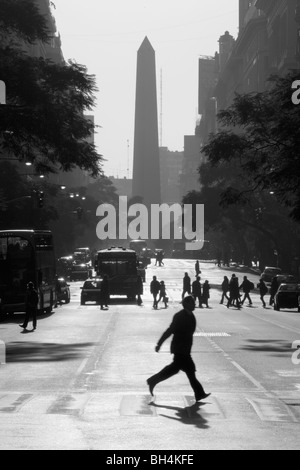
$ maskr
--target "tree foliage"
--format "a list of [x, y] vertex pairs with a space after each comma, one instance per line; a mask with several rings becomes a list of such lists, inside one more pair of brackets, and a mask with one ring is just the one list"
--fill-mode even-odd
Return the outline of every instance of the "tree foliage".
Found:
[[101, 165], [102, 159], [95, 146], [88, 138], [93, 135], [95, 128], [93, 123], [85, 117], [84, 113], [92, 110], [95, 103], [96, 82], [94, 76], [87, 73], [86, 67], [72, 61], [60, 64], [41, 58], [32, 57], [25, 52], [27, 44], [46, 41], [50, 38], [46, 20], [37, 7], [34, 0], [0, 0], [1, 15], [0, 22], [0, 37], [5, 38], [0, 45], [0, 79], [6, 83], [7, 95], [7, 105], [0, 106], [0, 150], [6, 154], [16, 156], [21, 161], [30, 161], [35, 165], [36, 171], [44, 174], [59, 171], [69, 171], [77, 167], [95, 176], [102, 174]]
[[221, 127], [221, 131], [217, 134], [211, 136], [207, 145], [202, 149], [207, 158], [212, 168], [227, 163], [235, 166], [236, 173], [222, 193], [222, 201], [224, 205], [247, 202], [254, 191], [263, 191], [272, 192], [278, 201], [285, 204], [289, 209], [290, 214], [295, 220], [300, 221], [300, 163], [299, 155], [300, 141], [300, 109], [292, 103], [292, 84], [296, 77], [292, 72], [285, 77], [273, 76], [270, 80], [270, 87], [266, 92], [241, 95], [236, 95], [234, 102], [228, 109], [220, 112], [218, 116]]

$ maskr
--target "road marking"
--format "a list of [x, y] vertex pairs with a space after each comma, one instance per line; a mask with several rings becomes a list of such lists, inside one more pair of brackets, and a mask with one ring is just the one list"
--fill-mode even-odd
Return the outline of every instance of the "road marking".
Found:
[[300, 334], [300, 329], [295, 328], [293, 327], [289, 327], [286, 325], [284, 325], [279, 322], [273, 320], [269, 320], [261, 317], [250, 312], [248, 312], [246, 313], [254, 317], [267, 323], [270, 323], [283, 329], [290, 331], [294, 333]]
[[231, 335], [227, 333], [223, 332], [197, 332], [193, 335], [196, 337], [230, 337]]
[[11, 403], [12, 396], [8, 395], [5, 395], [1, 397], [0, 401], [0, 405], [6, 405], [0, 407], [0, 413], [10, 413], [19, 411], [21, 407], [33, 397], [33, 394], [22, 394], [12, 402]]
[[230, 358], [230, 362], [246, 377], [251, 381], [253, 385], [255, 385], [258, 389], [267, 393], [268, 393], [266, 389], [262, 386], [263, 385], [252, 376], [241, 366]]
[[[207, 399], [202, 401], [195, 404], [195, 399], [191, 396], [186, 396], [185, 398], [189, 408], [187, 408], [188, 415], [192, 418], [199, 418], [198, 412], [203, 416], [215, 417], [225, 419], [226, 417], [225, 413], [219, 401], [216, 397], [212, 396], [208, 397]], [[201, 407], [197, 412], [197, 406]]]
[[151, 402], [154, 403], [150, 396], [151, 395], [143, 396], [133, 395], [135, 396], [123, 396], [120, 406], [119, 411], [121, 416], [144, 416], [153, 417], [157, 415], [156, 410], [154, 406], [150, 406]]
[[18, 396], [14, 391], [0, 397], [0, 412], [2, 416], [14, 413], [21, 413], [29, 417], [47, 415], [59, 415], [72, 416], [79, 418], [84, 415], [94, 417], [96, 411], [101, 417], [104, 405], [110, 402], [112, 406], [111, 411], [122, 417], [143, 418], [159, 417], [188, 422], [193, 422], [197, 425], [201, 426], [212, 420], [225, 420], [232, 421], [253, 419], [253, 415], [265, 422], [287, 422], [300, 423], [300, 404], [299, 397], [292, 394], [285, 398], [265, 396], [256, 390], [246, 394], [242, 391], [238, 393], [234, 392], [220, 392], [209, 397], [205, 400], [196, 403], [194, 397], [190, 395], [172, 394], [163, 393], [152, 397], [148, 394], [131, 394], [125, 395], [120, 393], [112, 394], [77, 392], [66, 394], [54, 395], [50, 393], [24, 394]]
[[299, 421], [293, 414], [287, 405], [278, 400], [273, 399], [257, 398], [247, 398], [248, 401], [252, 406], [259, 417], [262, 421], [275, 422], [289, 422], [291, 421], [295, 423]]
[[293, 369], [289, 370], [275, 370], [275, 371], [279, 376], [287, 378], [288, 377], [300, 377], [300, 369]]
[[47, 410], [46, 414], [70, 415], [79, 415], [82, 411], [90, 398], [90, 395], [86, 393], [82, 393], [80, 394], [68, 394], [62, 395], [56, 398], [54, 402]]
[[[231, 358], [231, 356], [227, 353], [216, 343], [209, 337], [207, 337], [207, 341], [209, 341], [213, 347], [221, 352], [226, 359], [230, 361], [232, 365], [238, 369], [257, 389], [266, 393], [268, 393], [266, 389], [262, 386], [263, 385], [252, 376], [241, 366], [235, 361]], [[201, 332], [205, 333], [203, 330]]]

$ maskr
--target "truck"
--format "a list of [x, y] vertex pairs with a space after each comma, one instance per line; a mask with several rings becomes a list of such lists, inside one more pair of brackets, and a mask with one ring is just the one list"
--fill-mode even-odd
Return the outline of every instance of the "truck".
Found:
[[138, 280], [141, 275], [143, 282], [145, 282], [145, 269], [140, 266], [138, 256], [135, 251], [121, 247], [112, 247], [97, 252], [94, 268], [98, 277], [102, 278], [106, 275], [108, 277], [109, 285], [109, 291], [110, 295], [125, 295], [130, 299], [134, 299], [138, 293]]

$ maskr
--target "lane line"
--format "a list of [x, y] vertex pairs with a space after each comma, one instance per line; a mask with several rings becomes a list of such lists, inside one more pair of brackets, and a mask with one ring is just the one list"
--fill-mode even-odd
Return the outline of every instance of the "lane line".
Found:
[[254, 314], [251, 312], [247, 312], [248, 315], [250, 315], [255, 318], [274, 325], [286, 330], [290, 331], [294, 333], [300, 334], [300, 329], [295, 328], [284, 325], [276, 321], [271, 320], [263, 318]]
[[[258, 390], [263, 392], [267, 394], [269, 393], [263, 386], [259, 381], [258, 381], [250, 374], [240, 365], [235, 361], [234, 361], [230, 355], [226, 352], [216, 343], [209, 337], [205, 337], [210, 344], [216, 349], [220, 351], [225, 359], [226, 359], [248, 379]], [[203, 329], [202, 332], [204, 332]]]

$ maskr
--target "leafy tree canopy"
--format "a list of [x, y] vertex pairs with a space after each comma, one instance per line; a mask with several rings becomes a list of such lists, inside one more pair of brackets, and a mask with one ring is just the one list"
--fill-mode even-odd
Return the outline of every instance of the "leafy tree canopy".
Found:
[[88, 74], [85, 66], [71, 61], [60, 64], [41, 58], [31, 57], [26, 51], [26, 46], [38, 41], [45, 42], [50, 38], [46, 18], [41, 14], [34, 0], [0, 0], [1, 17], [0, 22], [0, 58], [0, 79], [6, 83], [7, 95], [7, 105], [0, 106], [0, 150], [7, 155], [14, 155], [21, 161], [29, 161], [34, 164], [37, 172], [46, 174], [60, 170], [69, 171], [77, 167], [87, 171], [94, 176], [102, 174], [101, 166], [102, 158], [97, 152], [95, 145], [87, 139], [93, 135], [95, 125], [83, 115], [94, 108], [96, 87], [95, 77]]
[[210, 136], [209, 142], [203, 149], [203, 153], [207, 156], [211, 167], [233, 165], [235, 169], [232, 175], [222, 193], [223, 206], [238, 203], [246, 204], [254, 191], [264, 191], [271, 192], [278, 201], [285, 204], [289, 208], [290, 214], [295, 220], [300, 221], [300, 160], [299, 156], [300, 140], [300, 107], [295, 106], [292, 102], [292, 83], [297, 77], [291, 71], [286, 77], [274, 76], [270, 78], [270, 88], [264, 92], [236, 96], [232, 106], [225, 110], [220, 112], [218, 116], [222, 129], [218, 134]]

